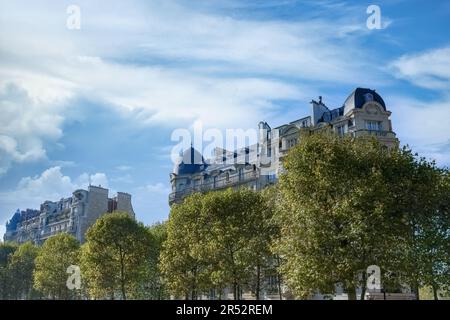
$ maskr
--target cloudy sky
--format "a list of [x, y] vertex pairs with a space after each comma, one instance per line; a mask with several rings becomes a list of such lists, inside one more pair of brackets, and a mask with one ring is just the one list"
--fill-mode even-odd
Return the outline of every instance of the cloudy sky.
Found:
[[[70, 196], [73, 189], [86, 187], [90, 183], [109, 187], [111, 191], [131, 192], [138, 219], [148, 224], [168, 217], [169, 174], [173, 166], [170, 158], [171, 134], [175, 128], [192, 128], [194, 121], [202, 121], [204, 128], [254, 128], [261, 119], [275, 126], [309, 114], [309, 101], [321, 94], [329, 107], [339, 107], [355, 87], [371, 87], [381, 94], [392, 113], [393, 127], [403, 144], [408, 144], [420, 154], [437, 160], [440, 165], [450, 165], [450, 3], [446, 1], [339, 1], [250, 0], [78, 1], [16, 1], [0, 0], [0, 226], [0, 238], [4, 231], [4, 224], [17, 208], [36, 208], [45, 200]], [[374, 3], [381, 8], [381, 29], [367, 29], [367, 6]], [[80, 30], [67, 29], [68, 5], [78, 5], [81, 13]]]

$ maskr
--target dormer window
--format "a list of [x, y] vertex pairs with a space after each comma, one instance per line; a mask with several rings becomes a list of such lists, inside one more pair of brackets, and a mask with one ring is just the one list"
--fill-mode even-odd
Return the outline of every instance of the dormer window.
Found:
[[374, 100], [373, 94], [371, 93], [366, 93], [365, 95], [364, 93], [364, 98], [366, 102], [369, 102]]

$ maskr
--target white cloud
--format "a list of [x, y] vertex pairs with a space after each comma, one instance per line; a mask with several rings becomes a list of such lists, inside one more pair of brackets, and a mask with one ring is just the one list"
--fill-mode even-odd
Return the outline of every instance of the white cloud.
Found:
[[[142, 123], [185, 127], [197, 120], [214, 127], [252, 127], [256, 121], [283, 109], [273, 101], [309, 99], [313, 89], [293, 83], [291, 79], [352, 83], [360, 77], [362, 66], [366, 64], [364, 49], [352, 42], [350, 38], [364, 31], [348, 18], [334, 11], [334, 22], [317, 18], [305, 21], [252, 20], [248, 18], [234, 18], [215, 12], [195, 11], [177, 1], [132, 2], [125, 4], [118, 2], [108, 5], [85, 1], [77, 2], [81, 9], [81, 31], [66, 30], [66, 13], [64, 4], [41, 0], [37, 2], [4, 2], [0, 14], [0, 42], [8, 44], [0, 49], [0, 78], [5, 79], [2, 88], [16, 88], [22, 93], [13, 99], [9, 91], [3, 98], [1, 108], [9, 111], [0, 124], [9, 127], [1, 132], [0, 149], [2, 153], [0, 172], [5, 172], [12, 162], [46, 159], [46, 143], [58, 140], [62, 134], [62, 128], [66, 115], [64, 107], [71, 97], [87, 97], [113, 106], [120, 112], [133, 116]], [[375, 81], [376, 70], [365, 69], [364, 81]], [[345, 50], [339, 45], [343, 40], [345, 36]], [[25, 6], [28, 15], [22, 15]]]
[[450, 47], [444, 47], [442, 48], [433, 49], [423, 53], [407, 55], [402, 56], [391, 64], [391, 69], [393, 69], [397, 76], [407, 80], [418, 86], [430, 89], [443, 90], [441, 89], [448, 90], [450, 87]]
[[390, 101], [390, 108], [392, 115], [393, 126], [402, 144], [409, 144], [413, 149], [420, 154], [436, 160], [441, 165], [450, 165], [450, 127], [447, 120], [450, 119], [450, 98], [445, 98], [438, 101], [432, 101], [428, 102], [402, 97], [393, 97]]
[[0, 110], [1, 114], [0, 121], [0, 174], [5, 173], [13, 162], [22, 163], [45, 159], [46, 157], [46, 151], [43, 144], [47, 141], [54, 141], [61, 137], [62, 133], [61, 128], [63, 117], [59, 114], [62, 110], [55, 97], [33, 97], [25, 88], [14, 82], [0, 81]]
[[77, 164], [73, 161], [61, 160], [52, 160], [51, 162], [50, 160], [50, 165], [53, 166], [58, 166], [62, 168], [73, 167], [77, 166], [75, 165]]
[[3, 224], [17, 208], [25, 209], [26, 208], [39, 208], [39, 205], [46, 200], [56, 201], [64, 197], [69, 197], [75, 189], [87, 188], [89, 184], [101, 186], [107, 188], [109, 184], [107, 176], [103, 173], [96, 173], [91, 175], [84, 173], [75, 179], [63, 174], [60, 167], [51, 167], [43, 172], [39, 175], [34, 177], [26, 177], [21, 179], [15, 189], [11, 191], [0, 192], [0, 224]]
[[0, 242], [4, 241], [3, 240], [3, 236], [6, 230], [6, 226], [5, 225], [1, 225], [0, 223]]

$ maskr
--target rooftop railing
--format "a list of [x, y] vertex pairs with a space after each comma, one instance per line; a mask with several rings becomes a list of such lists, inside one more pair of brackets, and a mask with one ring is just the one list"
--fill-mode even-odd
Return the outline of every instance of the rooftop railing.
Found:
[[353, 136], [355, 137], [368, 136], [368, 135], [378, 137], [395, 138], [395, 136], [394, 132], [390, 131], [374, 130], [361, 129], [353, 132]]
[[222, 177], [214, 179], [214, 177], [209, 177], [203, 180], [199, 183], [192, 180], [190, 185], [186, 186], [185, 189], [169, 194], [169, 203], [175, 201], [195, 192], [205, 192], [213, 190], [221, 189], [244, 183], [256, 180], [260, 175], [255, 171], [244, 173], [231, 175], [228, 177]]

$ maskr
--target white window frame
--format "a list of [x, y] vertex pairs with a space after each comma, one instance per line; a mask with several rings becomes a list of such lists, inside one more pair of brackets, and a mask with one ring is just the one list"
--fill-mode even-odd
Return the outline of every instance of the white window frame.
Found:
[[367, 120], [366, 119], [365, 125], [366, 129], [370, 131], [382, 131], [382, 123], [381, 121]]

